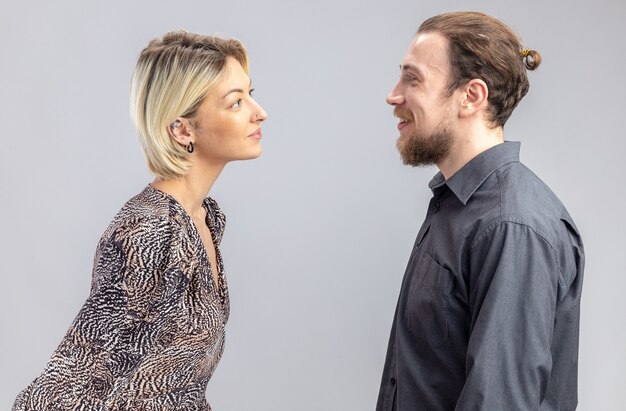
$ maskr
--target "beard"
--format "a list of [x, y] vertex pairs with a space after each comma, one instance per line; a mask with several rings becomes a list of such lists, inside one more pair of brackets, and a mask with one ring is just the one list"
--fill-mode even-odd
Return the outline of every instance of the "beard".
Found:
[[[442, 119], [433, 132], [427, 133], [416, 129], [404, 138], [398, 137], [397, 148], [405, 165], [416, 166], [426, 166], [435, 164], [442, 160], [450, 151], [455, 140], [455, 136], [451, 129], [450, 117], [448, 116]], [[402, 115], [402, 111], [396, 108], [395, 113]], [[401, 118], [409, 118], [410, 112]]]

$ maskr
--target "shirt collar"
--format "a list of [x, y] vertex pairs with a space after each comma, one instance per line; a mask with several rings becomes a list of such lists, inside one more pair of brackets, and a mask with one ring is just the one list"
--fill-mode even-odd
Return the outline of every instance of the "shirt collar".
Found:
[[433, 192], [438, 188], [445, 184], [465, 206], [470, 198], [488, 177], [499, 168], [509, 163], [519, 161], [520, 142], [505, 142], [492, 147], [476, 156], [446, 181], [441, 172], [438, 172], [429, 183], [429, 187]]

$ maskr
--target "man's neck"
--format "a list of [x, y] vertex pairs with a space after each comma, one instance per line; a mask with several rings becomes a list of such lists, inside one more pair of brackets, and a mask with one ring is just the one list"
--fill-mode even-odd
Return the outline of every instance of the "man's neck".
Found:
[[482, 125], [477, 127], [461, 131], [457, 133], [457, 138], [450, 150], [447, 156], [436, 164], [446, 180], [452, 176], [476, 156], [494, 146], [504, 142], [503, 129], [501, 126], [492, 129]]

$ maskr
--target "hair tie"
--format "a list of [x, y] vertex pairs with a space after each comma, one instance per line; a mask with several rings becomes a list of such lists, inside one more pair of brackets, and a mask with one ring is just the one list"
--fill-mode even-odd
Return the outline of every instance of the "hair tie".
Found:
[[523, 49], [520, 51], [520, 55], [525, 58], [529, 56], [532, 50], [530, 49]]

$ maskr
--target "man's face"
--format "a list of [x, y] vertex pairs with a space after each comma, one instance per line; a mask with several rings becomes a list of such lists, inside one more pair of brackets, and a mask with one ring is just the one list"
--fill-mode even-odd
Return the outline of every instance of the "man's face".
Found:
[[405, 164], [416, 166], [428, 165], [437, 163], [446, 157], [456, 139], [454, 130], [457, 118], [454, 101], [455, 94], [448, 96], [447, 87], [450, 74], [450, 65], [448, 55], [448, 40], [439, 33], [418, 33], [414, 39], [401, 65], [400, 79], [387, 98], [387, 102], [394, 107], [394, 115], [400, 119], [398, 126], [400, 134], [396, 144]]

